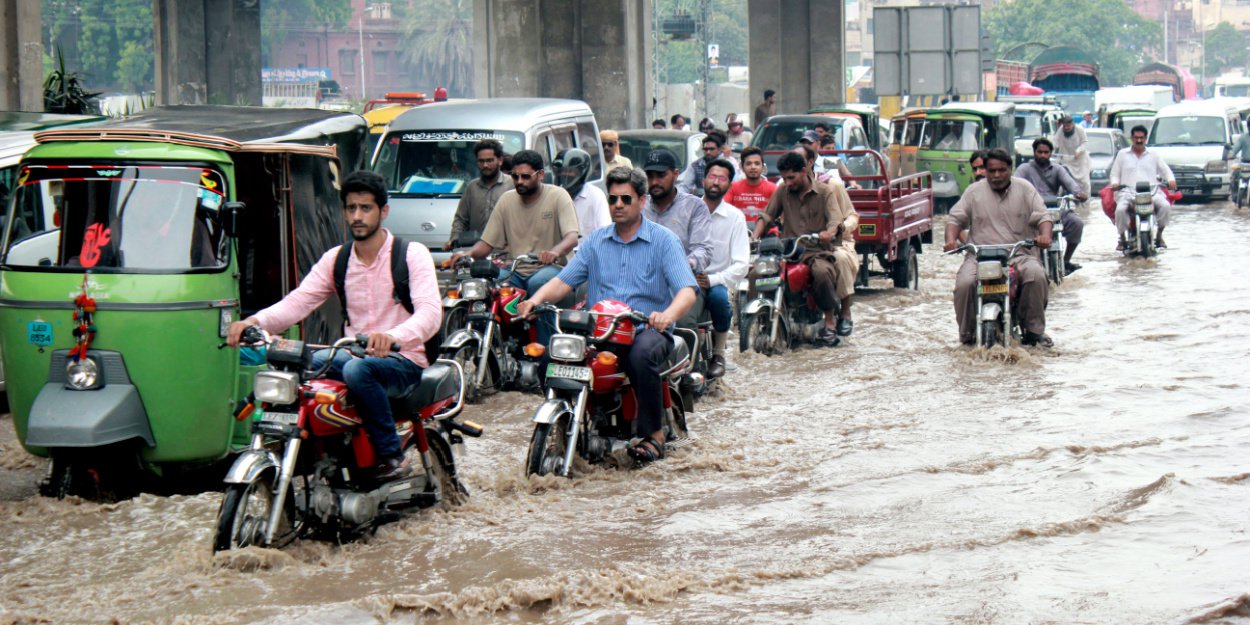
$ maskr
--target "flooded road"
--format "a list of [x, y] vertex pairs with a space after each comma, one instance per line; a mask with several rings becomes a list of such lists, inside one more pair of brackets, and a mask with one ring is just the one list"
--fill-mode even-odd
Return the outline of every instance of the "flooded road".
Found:
[[1125, 260], [1113, 251], [1114, 227], [1098, 212], [1088, 216], [1080, 270], [1052, 293], [1048, 321], [1053, 351], [959, 348], [950, 299], [958, 259], [925, 249], [920, 292], [893, 290], [881, 279], [857, 298], [855, 335], [840, 349], [796, 351], [780, 357], [740, 356], [721, 396], [699, 404], [690, 422], [698, 441], [641, 472], [587, 469], [575, 480], [521, 478], [534, 395], [496, 395], [468, 413], [488, 428], [486, 437], [469, 443], [463, 471], [473, 498], [459, 509], [423, 513], [384, 528], [368, 540], [343, 547], [305, 540], [284, 551], [250, 549], [213, 558], [210, 541], [220, 494], [139, 498], [114, 505], [47, 500], [32, 494], [42, 465], [13, 444], [10, 419], [0, 420], [0, 622], [336, 623], [955, 623], [1017, 625], [1027, 623], [1250, 623], [1250, 279], [1246, 278], [1250, 213], [1222, 204], [1176, 207], [1166, 237], [1172, 247], [1155, 260]]

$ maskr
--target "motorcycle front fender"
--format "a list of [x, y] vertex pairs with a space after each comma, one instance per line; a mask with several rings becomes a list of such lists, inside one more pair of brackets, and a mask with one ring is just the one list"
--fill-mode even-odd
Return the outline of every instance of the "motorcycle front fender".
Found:
[[444, 297], [442, 303], [443, 308], [446, 310], [454, 309], [466, 305], [469, 301], [457, 298], [450, 298]]
[[548, 399], [538, 408], [532, 418], [532, 422], [540, 424], [554, 424], [562, 414], [572, 414], [572, 407], [566, 400], [560, 399]]
[[743, 309], [741, 313], [743, 317], [756, 315], [766, 310], [771, 310], [773, 303], [769, 300], [762, 298], [758, 298], [748, 303]]
[[1000, 302], [986, 302], [982, 304], [980, 320], [983, 321], [992, 321], [998, 319], [1002, 313], [1002, 308]]
[[279, 465], [275, 454], [268, 450], [247, 449], [237, 458], [225, 476], [224, 483], [229, 484], [246, 484], [251, 482], [264, 472], [271, 469], [277, 472]]
[[460, 329], [455, 332], [444, 340], [440, 348], [444, 352], [453, 352], [466, 345], [472, 344], [476, 346], [481, 344], [482, 337], [476, 330], [468, 329]]

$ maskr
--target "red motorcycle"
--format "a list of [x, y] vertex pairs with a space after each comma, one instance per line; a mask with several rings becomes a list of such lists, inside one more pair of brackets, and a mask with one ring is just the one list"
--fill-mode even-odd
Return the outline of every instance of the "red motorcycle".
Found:
[[764, 238], [759, 242], [758, 253], [747, 276], [748, 299], [739, 316], [740, 353], [750, 349], [769, 356], [781, 353], [799, 341], [813, 341], [823, 326], [825, 316], [814, 301], [810, 266], [800, 260], [805, 247], [819, 244], [819, 235], [809, 234], [794, 239]]
[[239, 420], [252, 419], [252, 445], [236, 459], [225, 479], [226, 487], [215, 527], [214, 552], [253, 545], [279, 548], [308, 533], [338, 539], [349, 539], [399, 517], [407, 510], [461, 502], [469, 495], [457, 477], [454, 452], [463, 450], [463, 435], [478, 437], [483, 433], [480, 425], [455, 420], [463, 405], [464, 385], [459, 364], [440, 359], [422, 371], [421, 381], [390, 400], [402, 447], [415, 475], [382, 484], [372, 478], [370, 468], [377, 464], [373, 448], [344, 383], [324, 377], [337, 352], [346, 348], [358, 357], [363, 356], [368, 335], [342, 338], [333, 344], [325, 366], [310, 371], [316, 346], [278, 337], [270, 339], [257, 328], [249, 328], [242, 337], [245, 345], [267, 345], [266, 361], [273, 369], [257, 372], [249, 401], [238, 415]]
[[[605, 299], [588, 310], [563, 310], [547, 303], [534, 308], [534, 313], [549, 312], [556, 314], [556, 330], [546, 350], [551, 362], [546, 368], [547, 399], [538, 407], [532, 419], [535, 424], [526, 460], [526, 475], [555, 474], [569, 476], [575, 454], [593, 464], [611, 460], [627, 465], [626, 452], [631, 440], [650, 434], [633, 431], [638, 410], [635, 393], [610, 346], [632, 346], [637, 325], [646, 323], [646, 317], [620, 302]], [[675, 340], [673, 349], [660, 371], [665, 383], [663, 422], [668, 448], [679, 446], [690, 437], [686, 427], [686, 415], [692, 408], [680, 394], [680, 381], [693, 370], [689, 352], [684, 340]]]

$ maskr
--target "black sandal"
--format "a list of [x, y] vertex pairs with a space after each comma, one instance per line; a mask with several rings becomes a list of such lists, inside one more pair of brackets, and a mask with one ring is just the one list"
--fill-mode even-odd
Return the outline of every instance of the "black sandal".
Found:
[[638, 443], [627, 450], [628, 455], [637, 461], [639, 465], [645, 465], [665, 457], [665, 444], [652, 436], [648, 436]]

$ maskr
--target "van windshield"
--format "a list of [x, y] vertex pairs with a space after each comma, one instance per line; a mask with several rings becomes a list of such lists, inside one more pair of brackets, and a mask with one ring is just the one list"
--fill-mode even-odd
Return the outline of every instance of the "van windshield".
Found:
[[479, 176], [474, 147], [481, 140], [492, 139], [500, 142], [506, 154], [513, 154], [525, 147], [524, 134], [515, 132], [463, 130], [459, 131], [393, 131], [384, 139], [372, 169], [384, 177], [392, 194], [409, 197], [457, 197], [461, 195], [466, 184]]
[[1223, 86], [1223, 91], [1222, 95], [1228, 97], [1250, 97], [1250, 84], [1237, 84], [1233, 85], [1227, 85]]
[[1221, 145], [1226, 143], [1224, 121], [1223, 117], [1209, 116], [1178, 116], [1156, 118], [1154, 127], [1151, 133], [1148, 145], [1155, 146], [1182, 145], [1205, 145], [1210, 144]]
[[218, 214], [225, 202], [225, 179], [217, 169], [201, 166], [126, 165], [101, 164], [59, 165], [23, 165], [10, 207], [11, 218], [6, 225], [4, 266], [21, 268], [129, 273], [170, 272], [223, 268], [228, 260], [229, 239], [223, 235]]
[[[806, 131], [815, 131], [815, 125], [821, 121], [807, 121], [769, 120], [762, 128], [756, 136], [753, 142], [755, 146], [767, 151], [791, 149], [796, 146]], [[845, 145], [844, 126], [838, 121], [832, 118], [822, 121], [827, 125], [834, 137], [836, 149], [840, 149]]]

